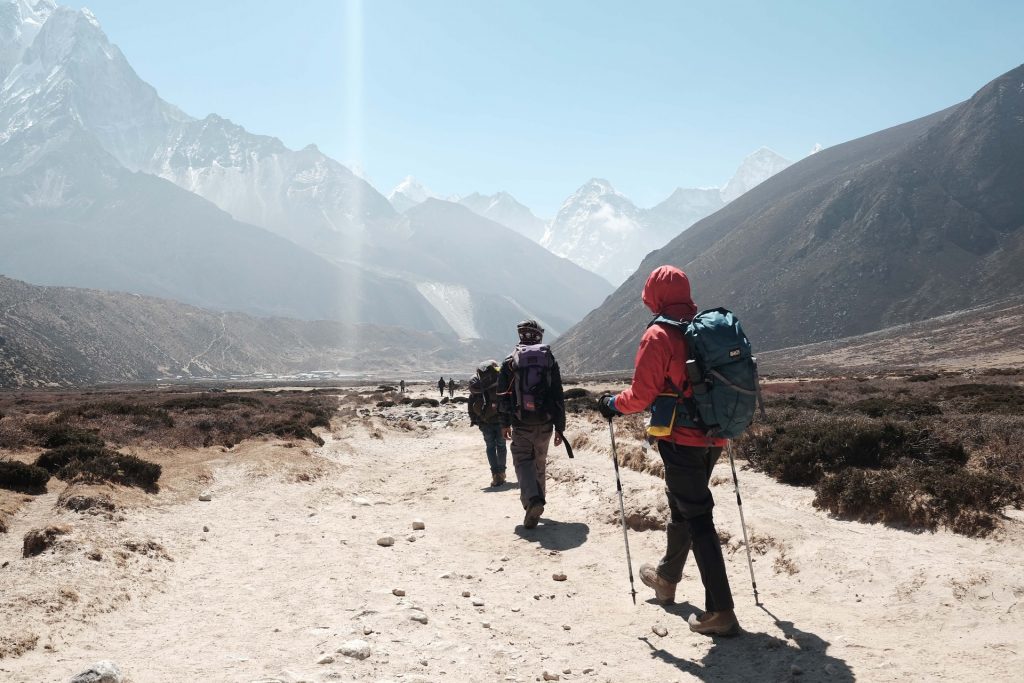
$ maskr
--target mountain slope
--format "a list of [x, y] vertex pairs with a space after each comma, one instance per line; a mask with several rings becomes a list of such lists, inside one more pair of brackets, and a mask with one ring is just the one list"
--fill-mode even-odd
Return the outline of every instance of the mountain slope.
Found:
[[569, 261], [554, 255], [515, 231], [481, 217], [461, 205], [436, 199], [428, 200], [406, 211], [393, 239], [367, 253], [367, 258], [378, 263], [387, 263], [390, 272], [419, 283], [420, 291], [434, 293], [427, 298], [439, 302], [450, 325], [459, 329], [451, 316], [463, 316], [484, 338], [515, 341], [514, 323], [532, 317], [542, 321], [551, 335], [559, 334], [597, 305], [612, 289], [607, 282]]
[[35, 286], [0, 276], [0, 388], [148, 381], [169, 378], [200, 378], [326, 371], [393, 375], [401, 371], [417, 373], [471, 366], [481, 358], [498, 354], [502, 349], [486, 344], [466, 344], [437, 333], [371, 325], [351, 325], [328, 321], [307, 322], [281, 318], [256, 318], [236, 313], [220, 314], [162, 299], [93, 290]]
[[530, 209], [516, 200], [513, 196], [506, 192], [499, 192], [493, 195], [482, 195], [478, 193], [473, 193], [459, 199], [459, 203], [469, 208], [476, 213], [482, 216], [516, 231], [534, 241], [540, 242], [545, 230], [545, 222], [533, 214]]
[[773, 177], [683, 233], [649, 258], [623, 286], [560, 341], [561, 355], [570, 367], [593, 370], [629, 367], [638, 334], [648, 316], [637, 296], [650, 269], [664, 263], [679, 265], [690, 275], [698, 306], [724, 305], [736, 311], [758, 349], [770, 349], [859, 334], [909, 320], [921, 320], [1024, 291], [1024, 272], [1018, 266], [1024, 256], [1024, 122], [1024, 67], [1019, 67], [982, 88], [970, 101], [933, 115], [818, 152]]

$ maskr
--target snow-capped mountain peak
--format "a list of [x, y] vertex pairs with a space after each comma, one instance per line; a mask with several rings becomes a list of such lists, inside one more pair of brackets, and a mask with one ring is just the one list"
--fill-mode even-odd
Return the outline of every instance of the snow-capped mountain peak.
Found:
[[512, 229], [537, 242], [543, 237], [546, 222], [539, 218], [526, 206], [517, 201], [509, 192], [500, 191], [492, 195], [483, 195], [476, 192], [454, 200], [480, 215]]
[[793, 163], [767, 147], [762, 147], [745, 158], [733, 176], [722, 190], [722, 199], [729, 203], [765, 180], [788, 167]]
[[431, 198], [436, 198], [437, 196], [418, 181], [411, 175], [403, 179], [399, 184], [395, 186], [387, 196], [388, 199], [397, 211], [402, 212], [411, 207], [419, 204]]

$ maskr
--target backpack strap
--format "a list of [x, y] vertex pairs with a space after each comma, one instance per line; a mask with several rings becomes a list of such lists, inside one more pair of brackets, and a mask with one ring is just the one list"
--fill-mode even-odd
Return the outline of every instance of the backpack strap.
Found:
[[[708, 431], [700, 417], [696, 403], [692, 396], [686, 396], [686, 390], [690, 384], [684, 367], [682, 386], [676, 387], [670, 379], [666, 378], [669, 386], [677, 396], [677, 402], [685, 408], [686, 416], [693, 427], [704, 431]], [[646, 327], [657, 325], [676, 330], [682, 334], [684, 345], [686, 344], [686, 334], [689, 323], [658, 314]]]

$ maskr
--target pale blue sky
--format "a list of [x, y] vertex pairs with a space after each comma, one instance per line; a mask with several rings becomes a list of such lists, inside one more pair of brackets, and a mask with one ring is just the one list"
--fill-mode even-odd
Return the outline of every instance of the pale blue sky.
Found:
[[70, 2], [73, 7], [89, 6], [138, 72], [168, 100], [196, 117], [216, 112], [257, 133], [273, 134], [295, 149], [312, 142], [344, 163], [360, 160], [371, 181], [384, 193], [410, 173], [440, 195], [507, 190], [543, 216], [551, 216], [566, 196], [591, 177], [603, 177], [642, 206], [654, 205], [678, 186], [723, 185], [743, 157], [763, 144], [794, 160], [805, 155], [816, 142], [828, 146], [936, 111], [966, 98], [991, 79], [1024, 62], [1024, 1], [885, 0], [778, 2], [441, 1], [368, 0], [359, 6], [343, 0], [250, 1], [172, 0], [91, 0]]

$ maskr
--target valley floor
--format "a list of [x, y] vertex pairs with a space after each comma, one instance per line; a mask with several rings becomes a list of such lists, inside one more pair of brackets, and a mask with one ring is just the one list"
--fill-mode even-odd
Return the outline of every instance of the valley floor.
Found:
[[[637, 579], [638, 604], [631, 603], [606, 430], [599, 422], [570, 418], [569, 436], [588, 443], [570, 463], [562, 450], [552, 451], [547, 509], [539, 528], [525, 531], [515, 486], [491, 490], [481, 436], [454, 409], [425, 429], [404, 429], [375, 417], [340, 426], [321, 449], [288, 448], [281, 442], [244, 444], [224, 453], [213, 449], [204, 467], [168, 471], [160, 503], [125, 507], [121, 519], [54, 510], [54, 492], [25, 503], [0, 539], [0, 641], [9, 651], [0, 661], [0, 679], [15, 682], [65, 681], [99, 659], [115, 660], [134, 683], [166, 681], [535, 681], [546, 672], [566, 681], [801, 681], [1017, 680], [1024, 667], [1024, 522], [1011, 519], [1001, 539], [968, 539], [944, 532], [919, 534], [832, 519], [811, 506], [812, 491], [784, 486], [752, 471], [740, 471], [748, 526], [755, 535], [757, 579], [763, 606], [754, 606], [743, 548], [730, 540], [726, 557], [744, 635], [713, 640], [688, 632], [685, 616], [702, 606], [700, 582], [691, 560], [677, 596], [682, 603], [667, 609], [649, 602], [652, 595]], [[727, 462], [721, 462], [714, 478], [718, 527], [736, 539], [742, 537]], [[657, 510], [662, 482], [649, 474], [623, 470], [627, 508]], [[21, 558], [21, 538], [28, 529], [55, 523], [70, 527], [54, 548], [32, 559]], [[634, 568], [660, 557], [664, 531], [629, 532]], [[361, 661], [335, 652], [352, 638], [367, 641], [371, 656]], [[395, 538], [392, 548], [376, 544], [384, 534]], [[199, 503], [196, 492], [206, 489], [213, 500]], [[426, 530], [412, 531], [415, 518], [425, 521]], [[668, 629], [664, 638], [651, 631], [656, 624]], [[335, 661], [317, 664], [325, 653]]]

